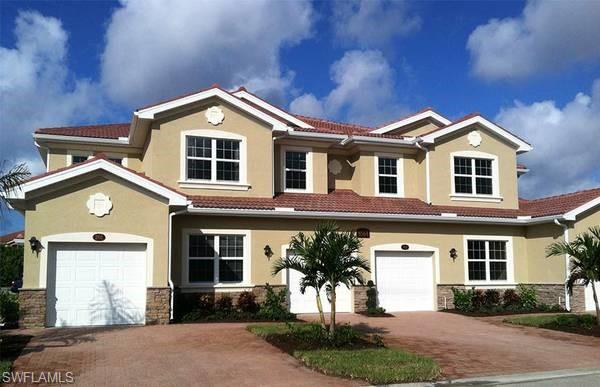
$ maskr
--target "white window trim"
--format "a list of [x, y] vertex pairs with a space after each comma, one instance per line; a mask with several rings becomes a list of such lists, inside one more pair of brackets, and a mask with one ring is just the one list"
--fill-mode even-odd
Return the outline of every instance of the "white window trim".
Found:
[[[510, 286], [514, 285], [514, 261], [513, 238], [512, 236], [472, 235], [463, 235], [463, 249], [464, 275], [465, 285], [472, 285], [476, 286], [481, 285], [497, 285]], [[505, 241], [506, 245], [507, 279], [498, 281], [498, 280], [493, 281], [488, 279], [484, 281], [480, 280], [469, 280], [468, 269], [468, 240], [500, 241]], [[489, 263], [489, 249], [486, 245], [486, 277], [488, 277], [490, 272]]]
[[[402, 154], [376, 153], [374, 160], [374, 176], [375, 192], [376, 196], [389, 197], [404, 197], [404, 159]], [[397, 194], [389, 193], [379, 193], [379, 158], [393, 158], [397, 160], [396, 168], [397, 170], [396, 178], [397, 178]]]
[[[500, 202], [504, 199], [500, 195], [499, 170], [498, 161], [498, 157], [492, 154], [476, 151], [460, 151], [450, 153], [450, 163], [451, 179], [450, 183], [451, 187], [450, 199], [454, 201], [466, 201], [489, 202]], [[455, 157], [475, 158], [492, 160], [492, 195], [474, 193], [470, 194], [462, 193], [457, 193], [455, 187], [455, 176], [454, 161]], [[472, 185], [473, 190], [475, 190], [475, 172], [473, 164]]]
[[[313, 193], [313, 152], [312, 148], [287, 146], [282, 146], [280, 150], [281, 179], [281, 192], [290, 192]], [[286, 151], [297, 152], [302, 152], [306, 153], [306, 189], [294, 189], [286, 188]]]
[[[218, 190], [247, 190], [251, 187], [247, 182], [247, 140], [245, 136], [229, 132], [209, 129], [195, 129], [181, 132], [180, 145], [180, 178], [178, 182], [181, 188], [211, 189]], [[228, 139], [240, 141], [239, 178], [239, 182], [221, 181], [216, 181], [216, 154], [212, 158], [212, 173], [214, 177], [209, 180], [196, 180], [187, 178], [187, 136], [207, 137], [213, 139]], [[211, 150], [216, 153], [216, 148]]]
[[[249, 287], [253, 286], [251, 282], [251, 230], [221, 229], [182, 229], [182, 249], [181, 253], [182, 261], [182, 275], [181, 282], [182, 286], [189, 288], [230, 288]], [[215, 282], [189, 282], [189, 236], [198, 234], [215, 235], [244, 235], [244, 254], [242, 258], [243, 262], [243, 278], [242, 282], [227, 282], [223, 283]], [[215, 271], [218, 271], [218, 261], [215, 259]]]
[[[73, 156], [79, 156], [86, 157], [89, 161], [89, 159], [93, 158], [93, 152], [89, 151], [69, 150], [66, 156], [66, 166], [70, 166], [73, 165]], [[107, 159], [114, 158], [118, 158], [122, 159], [121, 165], [127, 167], [128, 165], [128, 159], [125, 154], [115, 153], [106, 153]]]

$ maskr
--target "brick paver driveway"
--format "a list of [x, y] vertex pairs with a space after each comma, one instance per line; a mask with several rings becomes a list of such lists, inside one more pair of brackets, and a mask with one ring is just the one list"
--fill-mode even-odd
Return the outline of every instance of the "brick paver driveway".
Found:
[[307, 369], [292, 357], [284, 353], [245, 330], [245, 324], [222, 324], [195, 324], [139, 327], [48, 329], [38, 331], [14, 364], [16, 370], [40, 372], [61, 370], [74, 372], [76, 384], [88, 386], [184, 386], [191, 385], [214, 386], [322, 386], [353, 385], [352, 381], [326, 376]]
[[548, 330], [502, 324], [503, 318], [496, 317], [479, 319], [442, 312], [412, 312], [399, 313], [394, 317], [369, 318], [359, 315], [350, 314], [340, 315], [340, 320], [357, 324], [373, 331], [383, 334], [388, 345], [400, 347], [435, 358], [441, 366], [445, 377], [450, 378], [485, 375], [521, 373], [529, 372], [590, 367], [600, 367], [600, 338], [572, 334]]
[[[74, 371], [77, 383], [84, 385], [134, 385], [155, 386], [186, 385], [275, 386], [352, 385], [353, 381], [330, 377], [306, 369], [296, 360], [246, 331], [245, 324], [225, 324], [221, 323], [115, 328], [44, 329], [38, 332], [15, 362], [16, 369], [23, 371], [48, 371], [53, 370]], [[349, 322], [369, 331], [382, 334], [388, 346], [399, 347], [435, 358], [442, 367], [446, 378], [484, 375], [505, 374], [587, 367], [600, 367], [600, 338], [588, 337], [539, 329], [503, 325], [500, 318], [478, 319], [440, 312], [410, 312], [387, 318], [371, 318], [350, 314], [339, 314], [339, 320]], [[303, 316], [310, 320], [315, 316]]]

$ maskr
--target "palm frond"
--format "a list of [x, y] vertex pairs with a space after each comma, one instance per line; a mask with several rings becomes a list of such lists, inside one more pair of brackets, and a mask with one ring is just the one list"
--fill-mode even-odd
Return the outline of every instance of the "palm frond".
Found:
[[21, 163], [11, 168], [7, 172], [3, 172], [5, 161], [2, 164], [2, 170], [0, 170], [0, 193], [6, 193], [11, 190], [20, 186], [31, 174], [26, 164], [25, 163]]

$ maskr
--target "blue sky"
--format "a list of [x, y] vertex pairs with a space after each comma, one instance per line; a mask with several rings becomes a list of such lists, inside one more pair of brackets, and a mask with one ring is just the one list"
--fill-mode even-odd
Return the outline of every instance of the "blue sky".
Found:
[[[249, 89], [295, 112], [360, 123], [374, 126], [428, 105], [452, 119], [477, 110], [533, 143], [535, 150], [521, 159], [533, 170], [520, 181], [521, 195], [528, 197], [553, 194], [600, 185], [600, 157], [596, 147], [600, 139], [600, 80], [600, 25], [600, 2], [588, 1], [573, 2], [388, 2], [361, 1], [297, 2], [269, 1], [240, 2], [182, 1], [175, 5], [151, 0], [122, 3], [105, 1], [25, 2], [0, 1], [0, 156], [12, 162], [27, 161], [37, 173], [42, 166], [29, 134], [37, 127], [128, 121], [134, 107], [217, 83], [229, 88], [244, 84]], [[23, 226], [20, 216], [12, 214], [0, 223], [1, 233]]]

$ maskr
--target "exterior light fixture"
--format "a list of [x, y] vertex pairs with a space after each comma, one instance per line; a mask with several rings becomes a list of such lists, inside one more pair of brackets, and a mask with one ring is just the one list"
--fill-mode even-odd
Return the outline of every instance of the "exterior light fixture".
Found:
[[273, 255], [273, 252], [270, 246], [267, 243], [264, 248], [264, 253], [266, 257], [267, 257], [269, 261]]
[[43, 247], [40, 241], [34, 236], [32, 236], [29, 240], [29, 242], [31, 250], [37, 254], [41, 251]]
[[457, 250], [455, 248], [451, 248], [449, 252], [450, 257], [455, 261], [457, 257]]

